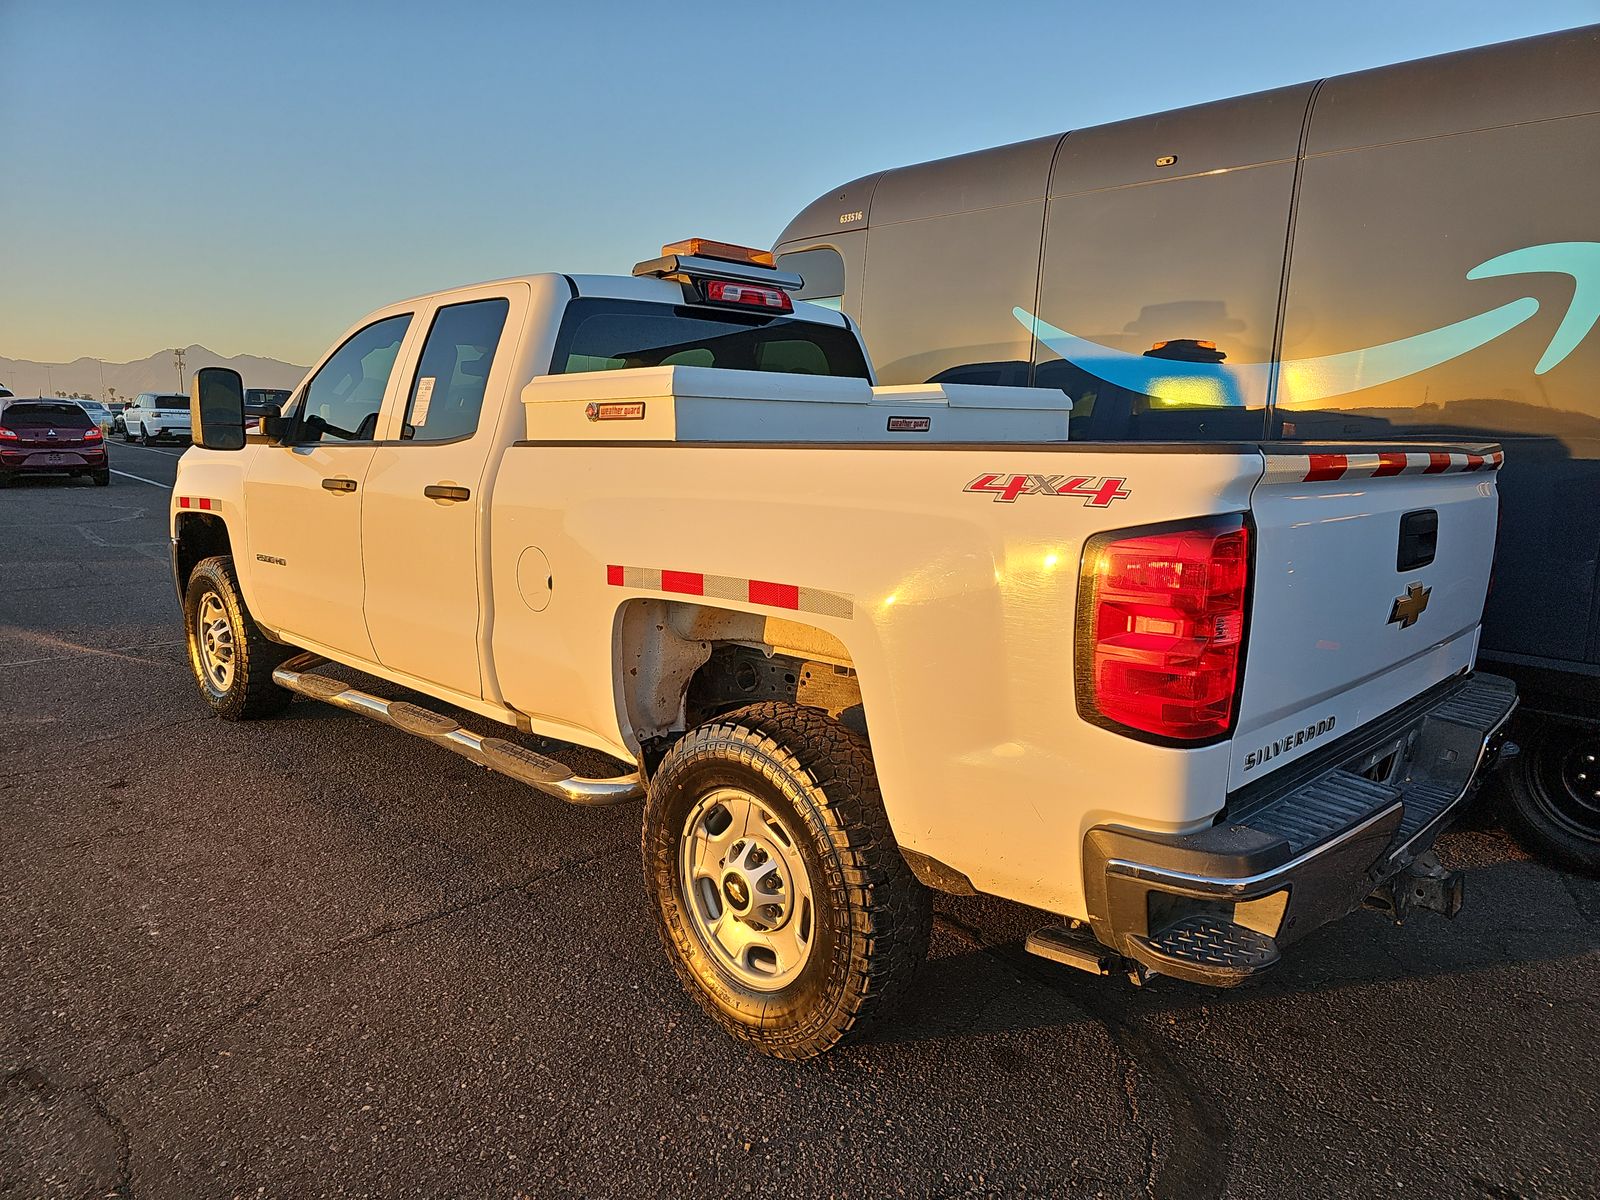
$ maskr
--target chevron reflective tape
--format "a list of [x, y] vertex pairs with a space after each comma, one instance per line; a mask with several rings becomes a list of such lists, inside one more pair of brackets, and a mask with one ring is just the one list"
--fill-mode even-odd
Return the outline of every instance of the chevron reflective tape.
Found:
[[1303, 483], [1425, 474], [1461, 473], [1498, 470], [1503, 463], [1503, 453], [1497, 450], [1486, 454], [1459, 452], [1410, 452], [1388, 451], [1353, 454], [1346, 453], [1268, 454], [1264, 481], [1269, 482], [1299, 482]]
[[849, 595], [792, 584], [674, 570], [616, 565], [607, 565], [607, 581], [608, 585], [638, 590], [739, 601], [761, 606], [791, 610], [847, 619], [853, 617], [853, 601]]

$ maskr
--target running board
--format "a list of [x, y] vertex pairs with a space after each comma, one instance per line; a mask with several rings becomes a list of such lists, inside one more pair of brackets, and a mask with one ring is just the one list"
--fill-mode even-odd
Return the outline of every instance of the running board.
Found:
[[330, 676], [315, 674], [311, 669], [329, 660], [310, 652], [290, 658], [273, 671], [273, 681], [289, 691], [369, 717], [450, 750], [485, 768], [507, 776], [564, 801], [582, 806], [607, 806], [642, 798], [646, 788], [637, 772], [611, 778], [581, 778], [563, 764], [500, 738], [485, 738], [456, 725], [448, 716], [405, 702], [387, 701]]

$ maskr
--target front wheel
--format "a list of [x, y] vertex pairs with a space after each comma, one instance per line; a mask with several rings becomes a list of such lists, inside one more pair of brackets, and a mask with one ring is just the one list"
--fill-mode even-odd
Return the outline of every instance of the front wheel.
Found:
[[1600, 727], [1540, 717], [1521, 719], [1513, 735], [1521, 751], [1507, 766], [1503, 774], [1510, 823], [1530, 850], [1591, 874], [1600, 874]]
[[294, 694], [272, 682], [272, 671], [293, 651], [266, 638], [245, 608], [229, 556], [204, 559], [195, 567], [186, 587], [184, 609], [190, 663], [199, 691], [215, 714], [230, 721], [274, 715], [286, 709]]
[[652, 780], [644, 814], [643, 856], [661, 939], [689, 994], [729, 1033], [776, 1057], [799, 1060], [821, 1054], [884, 1015], [904, 992], [926, 952], [931, 924], [931, 898], [903, 861], [888, 823], [866, 741], [823, 713], [784, 703], [763, 703], [732, 712], [689, 733], [671, 749]]

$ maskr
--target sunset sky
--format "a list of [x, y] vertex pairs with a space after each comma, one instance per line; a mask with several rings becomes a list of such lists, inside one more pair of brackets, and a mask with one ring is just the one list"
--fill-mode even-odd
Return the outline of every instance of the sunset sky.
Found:
[[1305, 4], [823, 3], [352, 4], [0, 1], [0, 356], [56, 361], [87, 355], [118, 361], [197, 341], [224, 354], [257, 353], [305, 364], [362, 312], [393, 299], [462, 282], [540, 270], [619, 271], [689, 233], [768, 246], [792, 214], [828, 187], [876, 169], [1369, 66], [1600, 20], [1600, 0], [1423, 0]]

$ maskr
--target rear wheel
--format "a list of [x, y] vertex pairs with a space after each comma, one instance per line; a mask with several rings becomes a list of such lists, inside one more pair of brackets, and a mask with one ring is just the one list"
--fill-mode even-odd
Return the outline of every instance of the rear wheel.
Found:
[[99, 487], [108, 486], [111, 481], [110, 473], [109, 469], [94, 472], [92, 476], [94, 485]]
[[231, 721], [274, 715], [286, 709], [293, 694], [272, 682], [272, 672], [293, 650], [267, 639], [248, 613], [232, 569], [230, 556], [203, 559], [195, 568], [186, 587], [184, 608], [188, 650], [192, 671], [203, 698], [217, 715]]
[[146, 445], [151, 444], [151, 437], [144, 423], [141, 422], [139, 428], [139, 440], [141, 444]]
[[1522, 748], [1503, 773], [1510, 823], [1530, 850], [1554, 859], [1567, 866], [1600, 875], [1600, 727], [1537, 717], [1520, 721], [1514, 736]]
[[739, 709], [690, 732], [668, 753], [652, 780], [644, 814], [643, 847], [646, 876], [654, 895], [658, 932], [687, 991], [730, 1034], [773, 1056], [796, 1060], [819, 1055], [887, 1013], [906, 988], [926, 952], [931, 922], [930, 896], [908, 869], [889, 830], [866, 741], [823, 713], [780, 702]]

